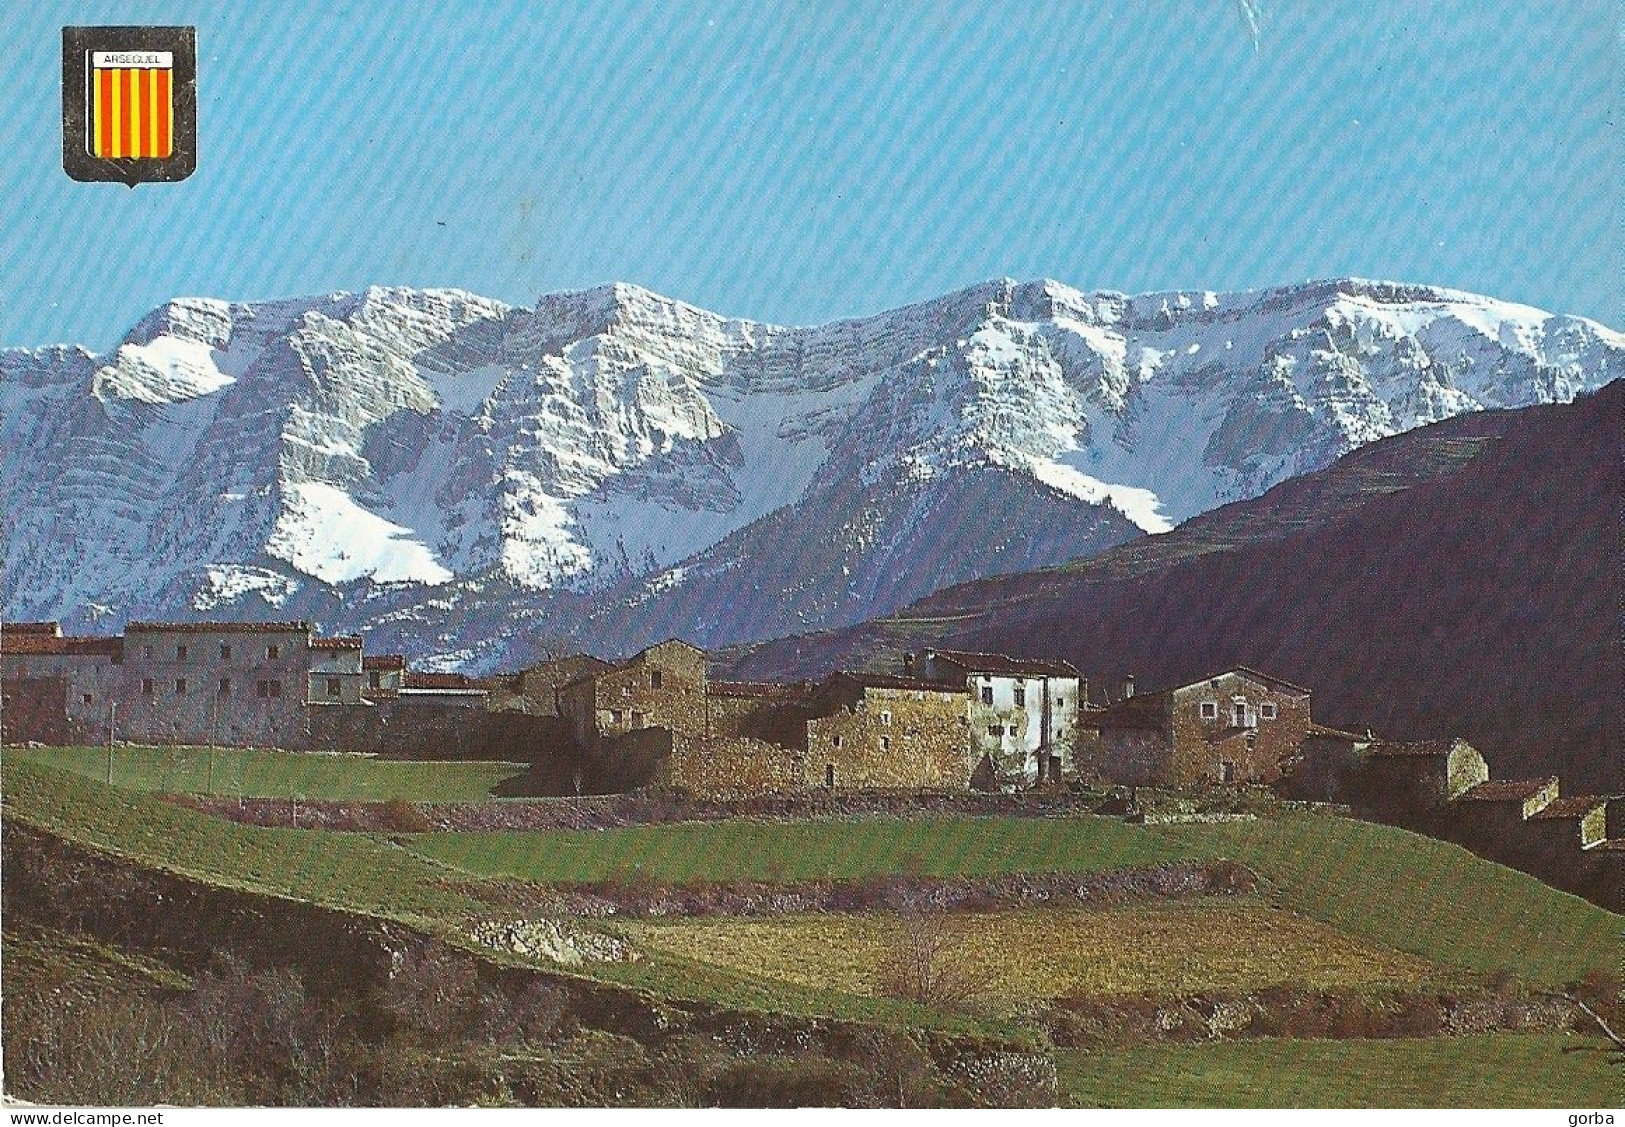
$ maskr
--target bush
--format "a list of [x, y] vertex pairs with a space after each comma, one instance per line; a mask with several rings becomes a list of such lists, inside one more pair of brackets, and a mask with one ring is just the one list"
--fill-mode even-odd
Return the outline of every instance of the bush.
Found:
[[380, 812], [386, 829], [393, 832], [406, 833], [430, 833], [434, 828], [433, 824], [417, 806], [403, 799], [396, 798], [385, 801]]

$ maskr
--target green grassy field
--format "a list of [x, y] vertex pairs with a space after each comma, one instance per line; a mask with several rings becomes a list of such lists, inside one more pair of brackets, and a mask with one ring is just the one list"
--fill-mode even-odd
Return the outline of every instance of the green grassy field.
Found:
[[431, 861], [394, 846], [383, 836], [253, 827], [206, 816], [139, 791], [110, 788], [82, 776], [7, 757], [1, 790], [8, 814], [72, 840], [134, 859], [144, 864], [219, 884], [416, 921], [453, 919], [492, 913], [471, 882], [459, 880]]
[[[403, 800], [421, 802], [468, 802], [490, 800], [493, 786], [524, 771], [526, 765], [494, 762], [416, 762], [381, 760], [361, 756], [301, 753], [277, 750], [186, 747], [115, 747], [112, 758], [112, 784], [135, 790], [237, 797], [295, 797], [325, 800]], [[109, 755], [105, 747], [6, 749], [5, 758], [40, 764], [106, 782]]]
[[1063, 1098], [1082, 1107], [1303, 1107], [1612, 1108], [1620, 1105], [1621, 1078], [1602, 1051], [1561, 1052], [1576, 1045], [1601, 1046], [1602, 1041], [1556, 1034], [1497, 1034], [1454, 1038], [1366, 1041], [1249, 1040], [1185, 1046], [1151, 1046], [1101, 1053], [1057, 1052]]
[[1243, 824], [1141, 827], [1102, 818], [935, 817], [850, 819], [797, 822], [748, 821], [639, 827], [589, 832], [435, 834], [411, 839], [411, 849], [468, 873], [543, 882], [595, 881], [638, 875], [671, 883], [711, 880], [784, 880], [913, 872], [936, 875], [1099, 870], [1186, 858], [1231, 857], [1259, 871], [1269, 894], [1285, 906], [1375, 944], [1476, 973], [1509, 970], [1522, 979], [1555, 984], [1575, 980], [1590, 968], [1617, 965], [1624, 919], [1521, 873], [1483, 860], [1458, 847], [1398, 829], [1318, 814], [1299, 813]]

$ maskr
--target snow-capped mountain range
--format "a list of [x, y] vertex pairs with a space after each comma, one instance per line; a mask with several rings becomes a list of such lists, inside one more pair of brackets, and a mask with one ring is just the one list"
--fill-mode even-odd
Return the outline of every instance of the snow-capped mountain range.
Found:
[[59, 618], [79, 629], [112, 630], [129, 618], [311, 617], [329, 632], [365, 632], [372, 648], [400, 647], [429, 664], [489, 670], [572, 645], [611, 655], [673, 633], [711, 645], [844, 625], [893, 610], [945, 584], [1086, 556], [1320, 467], [1356, 445], [1468, 410], [1564, 401], [1625, 374], [1625, 336], [1591, 321], [1439, 288], [1345, 279], [1238, 294], [1082, 292], [1052, 281], [999, 281], [873, 317], [801, 329], [728, 319], [628, 284], [544, 297], [529, 310], [459, 291], [390, 289], [252, 304], [180, 298], [151, 313], [107, 356], [72, 347], [0, 351], [0, 426], [5, 554], [0, 591], [5, 619]]

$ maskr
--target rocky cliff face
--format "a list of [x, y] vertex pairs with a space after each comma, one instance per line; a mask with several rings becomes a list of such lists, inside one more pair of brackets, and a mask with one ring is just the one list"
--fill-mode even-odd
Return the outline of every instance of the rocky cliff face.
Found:
[[1251, 293], [1086, 294], [1054, 282], [994, 282], [875, 317], [801, 329], [730, 320], [628, 285], [545, 297], [530, 311], [456, 291], [370, 290], [363, 294], [250, 304], [181, 298], [150, 314], [107, 356], [75, 348], [0, 351], [0, 422], [5, 558], [0, 593], [6, 618], [62, 618], [77, 628], [112, 629], [129, 617], [305, 617], [442, 664], [485, 669], [570, 643], [613, 653], [674, 633], [711, 645], [844, 625], [893, 610], [945, 584], [1083, 557], [1269, 487], [1374, 439], [1476, 408], [1568, 400], [1625, 372], [1625, 338], [1594, 323], [1448, 290], [1346, 279]]

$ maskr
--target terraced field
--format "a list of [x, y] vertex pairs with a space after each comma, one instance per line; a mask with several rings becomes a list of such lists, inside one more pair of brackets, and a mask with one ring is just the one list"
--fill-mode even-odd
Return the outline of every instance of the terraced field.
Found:
[[[111, 767], [112, 785], [135, 790], [235, 797], [281, 797], [326, 800], [401, 800], [423, 802], [464, 802], [489, 800], [495, 785], [526, 770], [526, 765], [494, 762], [414, 762], [379, 760], [364, 756], [231, 748], [115, 747]], [[109, 772], [109, 756], [106, 747], [10, 748], [4, 752], [6, 760], [35, 763], [106, 782]]]
[[577, 832], [445, 833], [410, 838], [410, 849], [469, 875], [547, 882], [577, 882], [632, 879], [668, 882], [850, 878], [896, 873], [939, 875], [1101, 870], [1181, 859], [1230, 857], [1257, 870], [1272, 901], [1368, 944], [1481, 975], [1504, 970], [1533, 981], [1560, 984], [1619, 961], [1621, 917], [1458, 847], [1398, 829], [1325, 815], [1293, 814], [1246, 823], [1145, 827], [1104, 818], [882, 817], [790, 822], [746, 820]]
[[1097, 909], [1037, 909], [955, 916], [921, 925], [895, 914], [789, 915], [762, 919], [708, 918], [623, 925], [623, 933], [641, 947], [666, 951], [706, 963], [810, 986], [822, 986], [868, 996], [883, 992], [889, 967], [918, 947], [915, 927], [947, 928], [928, 939], [943, 948], [939, 959], [980, 973], [974, 990], [979, 1001], [1000, 1005], [1078, 994], [1187, 993], [1206, 990], [1247, 991], [1289, 983], [1321, 988], [1418, 985], [1441, 972], [1419, 958], [1357, 941], [1327, 926], [1250, 897], [1239, 901], [1210, 900]]

